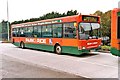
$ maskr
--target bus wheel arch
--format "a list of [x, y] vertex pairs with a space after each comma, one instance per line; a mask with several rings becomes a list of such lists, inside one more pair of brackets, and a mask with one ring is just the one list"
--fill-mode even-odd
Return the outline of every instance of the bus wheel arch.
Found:
[[12, 43], [15, 43], [15, 40], [13, 38]]
[[59, 43], [56, 43], [54, 47], [54, 52], [58, 54], [61, 54], [62, 50], [62, 48]]
[[25, 48], [25, 44], [22, 40], [20, 43], [20, 46], [23, 50]]

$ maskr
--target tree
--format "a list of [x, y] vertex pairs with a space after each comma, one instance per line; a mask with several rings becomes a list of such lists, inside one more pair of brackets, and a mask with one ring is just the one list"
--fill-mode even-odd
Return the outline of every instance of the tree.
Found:
[[97, 11], [93, 14], [101, 17], [101, 31], [103, 38], [105, 36], [109, 36], [111, 39], [111, 32], [110, 34], [111, 30], [111, 10], [108, 11], [104, 13], [98, 10], [99, 11]]
[[72, 9], [71, 11], [67, 11], [67, 16], [76, 15], [78, 14], [77, 10], [73, 11]]
[[77, 15], [78, 14], [77, 10], [72, 11], [74, 10], [69, 10], [71, 11], [67, 11], [67, 13], [63, 13], [63, 14], [57, 12], [53, 12], [45, 14], [46, 15], [41, 16], [38, 18], [32, 18], [24, 20], [16, 21], [15, 21], [10, 24], [18, 24], [27, 22], [31, 22], [41, 20], [49, 19], [63, 17], [68, 16]]
[[94, 15], [101, 16], [103, 15], [103, 12], [102, 12], [99, 10], [95, 12]]

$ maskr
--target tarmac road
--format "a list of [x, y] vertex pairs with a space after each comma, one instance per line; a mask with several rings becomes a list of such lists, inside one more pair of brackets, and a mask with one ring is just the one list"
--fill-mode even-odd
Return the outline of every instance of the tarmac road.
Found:
[[60, 72], [49, 69], [51, 68], [46, 68], [41, 66], [40, 68], [40, 66], [38, 67], [32, 65], [24, 64], [26, 63], [21, 63], [19, 60], [6, 56], [3, 55], [2, 58], [2, 77], [5, 78], [82, 78], [82, 77], [71, 74], [66, 73], [64, 72]]
[[[0, 49], [2, 52], [0, 54], [2, 54], [4, 56], [12, 58], [13, 59], [7, 60], [6, 59], [2, 61], [3, 63], [4, 61], [3, 66], [3, 74], [5, 68], [7, 70], [7, 66], [6, 68], [4, 67], [8, 65], [4, 63], [11, 63], [8, 61], [12, 60], [13, 64], [15, 63], [18, 66], [13, 65], [12, 67], [15, 67], [15, 71], [12, 69], [10, 69], [17, 73], [17, 69], [17, 68], [21, 68], [19, 72], [18, 70], [19, 73], [25, 72], [23, 73], [22, 77], [53, 77], [57, 78], [56, 77], [75, 77], [81, 78], [80, 76], [87, 78], [118, 78], [118, 57], [114, 56], [109, 53], [105, 53], [95, 52], [93, 53], [97, 55], [90, 54], [86, 56], [81, 56], [79, 57], [67, 55], [57, 55], [53, 53], [40, 51], [28, 49], [22, 49], [15, 46], [9, 43], [4, 43], [0, 44]], [[44, 68], [48, 70], [42, 71], [44, 72], [42, 73], [47, 72], [47, 76], [37, 75], [40, 72], [39, 70], [41, 70]], [[53, 74], [57, 76], [51, 76], [51, 71], [53, 71], [52, 75]], [[15, 77], [21, 77], [21, 76], [18, 75], [15, 75]], [[41, 66], [43, 66], [42, 69], [38, 69], [41, 68]], [[36, 74], [36, 75], [30, 75], [33, 74], [31, 73]], [[27, 68], [28, 64], [30, 67]], [[48, 68], [49, 69], [51, 70], [49, 72]], [[4, 77], [7, 77], [7, 76], [4, 75]], [[11, 77], [10, 74], [8, 77]], [[25, 75], [25, 73], [26, 73], [28, 74]], [[18, 67], [21, 66], [22, 65], [22, 67]], [[61, 73], [60, 75], [58, 74]], [[19, 65], [20, 63], [21, 65]], [[9, 71], [9, 67], [8, 69]], [[35, 69], [35, 73], [34, 71]], [[30, 72], [31, 74], [29, 74]]]

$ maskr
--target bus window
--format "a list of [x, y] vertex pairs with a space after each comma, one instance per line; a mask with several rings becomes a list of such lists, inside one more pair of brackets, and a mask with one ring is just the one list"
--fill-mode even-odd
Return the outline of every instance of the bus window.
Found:
[[93, 38], [97, 39], [100, 35], [99, 28], [100, 30], [100, 24], [96, 23], [80, 23], [79, 26], [79, 38], [82, 40], [86, 39], [84, 40], [89, 39], [95, 39]]
[[51, 25], [47, 25], [47, 29], [46, 27], [47, 33], [47, 37], [53, 38], [51, 37], [53, 37], [53, 33], [52, 26]]
[[46, 30], [46, 26], [42, 26], [42, 37], [44, 37], [44, 36], [46, 33], [45, 34]]
[[36, 37], [40, 38], [42, 36], [41, 33], [42, 32], [41, 29], [43, 27], [39, 26], [38, 27], [38, 36]]
[[34, 26], [36, 27], [33, 27], [33, 37], [37, 38], [38, 36], [38, 26]]
[[26, 37], [33, 37], [33, 27], [28, 27], [26, 33]]
[[18, 33], [20, 33], [20, 37], [25, 37], [26, 35], [27, 28], [20, 28], [20, 32]]
[[53, 37], [56, 38], [61, 38], [62, 36], [62, 24], [53, 24]]
[[64, 31], [64, 37], [67, 38], [76, 38], [76, 26], [75, 28], [74, 23], [65, 23], [64, 25], [63, 23]]
[[12, 36], [15, 37], [19, 37], [19, 29], [17, 28], [13, 28], [12, 32]]
[[24, 27], [23, 29], [24, 37], [26, 37], [27, 27]]
[[118, 17], [118, 30], [117, 28], [118, 32], [117, 30], [117, 36], [119, 40], [120, 38], [120, 17]]
[[44, 38], [48, 38], [52, 37], [52, 26], [50, 25], [46, 25], [48, 26], [43, 26], [42, 29], [42, 37]]
[[91, 23], [92, 29], [92, 35], [97, 37], [101, 37], [100, 32], [100, 24], [96, 23]]

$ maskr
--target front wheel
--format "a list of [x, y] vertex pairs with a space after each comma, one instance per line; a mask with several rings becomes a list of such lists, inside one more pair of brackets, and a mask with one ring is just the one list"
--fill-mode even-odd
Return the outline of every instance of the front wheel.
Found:
[[57, 54], [61, 54], [62, 50], [61, 46], [59, 45], [57, 45], [55, 49], [55, 51]]

